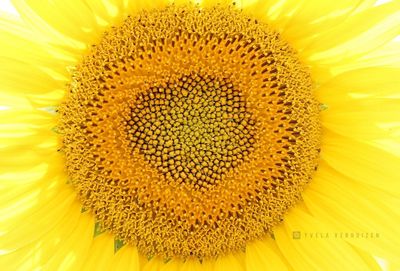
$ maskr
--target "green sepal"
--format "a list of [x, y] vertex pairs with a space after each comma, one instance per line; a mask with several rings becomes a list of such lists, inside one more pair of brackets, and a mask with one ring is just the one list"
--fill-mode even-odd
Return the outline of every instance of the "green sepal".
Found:
[[82, 213], [84, 213], [88, 211], [88, 208], [87, 208], [83, 206], [82, 205], [81, 212]]
[[58, 106], [46, 106], [48, 107], [43, 107], [39, 109], [49, 113], [54, 114], [58, 114]]
[[324, 111], [328, 109], [330, 107], [326, 104], [321, 104], [319, 105], [320, 111]]
[[125, 243], [123, 242], [124, 241], [117, 238], [115, 238], [114, 241], [114, 253], [115, 253], [125, 245]]
[[62, 134], [62, 133], [59, 127], [57, 126], [55, 126], [51, 128], [51, 131], [58, 134]]
[[154, 256], [155, 255], [147, 255], [147, 260], [150, 261]]
[[105, 228], [104, 230], [100, 222], [96, 222], [95, 224], [94, 233], [94, 237], [95, 237], [105, 232]]

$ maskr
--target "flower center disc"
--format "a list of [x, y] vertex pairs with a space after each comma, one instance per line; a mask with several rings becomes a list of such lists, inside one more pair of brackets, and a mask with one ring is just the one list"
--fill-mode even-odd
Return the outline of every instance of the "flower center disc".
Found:
[[271, 233], [274, 226], [281, 222], [286, 211], [297, 202], [305, 185], [309, 182], [317, 165], [320, 140], [319, 107], [312, 93], [312, 82], [308, 72], [301, 64], [293, 50], [276, 32], [231, 7], [200, 8], [193, 5], [172, 7], [140, 13], [134, 17], [128, 17], [121, 25], [111, 29], [77, 67], [65, 101], [60, 107], [63, 138], [67, 172], [85, 208], [90, 209], [103, 228], [109, 230], [126, 243], [137, 246], [141, 253], [148, 256], [209, 258], [243, 248], [247, 242]]
[[215, 185], [234, 167], [239, 165], [249, 154], [253, 147], [255, 132], [255, 122], [248, 111], [242, 94], [225, 80], [221, 82], [216, 79], [208, 77], [202, 77], [197, 74], [183, 77], [174, 82], [169, 83], [166, 88], [157, 85], [143, 94], [140, 94], [131, 108], [132, 114], [128, 124], [129, 139], [137, 150], [144, 155], [146, 161], [158, 169], [160, 174], [164, 175], [166, 181], [172, 180], [171, 186], [179, 186], [182, 182], [189, 186], [191, 190], [198, 189], [205, 191]]

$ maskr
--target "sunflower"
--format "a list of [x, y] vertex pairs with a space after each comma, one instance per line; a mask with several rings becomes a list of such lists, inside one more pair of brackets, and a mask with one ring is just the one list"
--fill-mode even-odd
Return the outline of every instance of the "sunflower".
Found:
[[265, 1], [200, 1], [72, 0], [66, 1], [12, 0], [19, 16], [2, 14], [0, 18], [1, 69], [0, 156], [1, 214], [0, 265], [2, 270], [275, 270], [381, 270], [376, 258], [383, 259], [388, 267], [399, 266], [400, 232], [399, 228], [400, 164], [400, 48], [398, 43], [400, 7], [399, 1], [339, 0], [335, 1], [297, 0]]

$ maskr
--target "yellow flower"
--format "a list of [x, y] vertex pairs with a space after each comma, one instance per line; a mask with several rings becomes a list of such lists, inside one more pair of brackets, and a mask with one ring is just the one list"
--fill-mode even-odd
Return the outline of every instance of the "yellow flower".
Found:
[[398, 266], [400, 174], [398, 170], [400, 159], [400, 48], [398, 43], [400, 7], [398, 0], [379, 4], [369, 0], [306, 1], [296, 0], [266, 1], [259, 0], [227, 1], [206, 0], [196, 3], [187, 1], [83, 0], [60, 1], [12, 0], [20, 17], [0, 16], [1, 73], [0, 82], [0, 161], [1, 213], [0, 266], [2, 270], [278, 270], [380, 270], [375, 257], [383, 258], [388, 265]]

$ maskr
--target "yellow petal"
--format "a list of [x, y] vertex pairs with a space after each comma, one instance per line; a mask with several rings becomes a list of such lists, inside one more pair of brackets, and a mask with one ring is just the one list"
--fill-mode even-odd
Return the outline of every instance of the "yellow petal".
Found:
[[86, 0], [86, 2], [89, 7], [92, 11], [93, 13], [100, 17], [108, 23], [112, 23], [114, 18], [116, 17], [114, 13], [113, 15], [112, 9], [108, 8], [107, 7], [106, 3], [104, 1], [92, 0]]
[[246, 247], [246, 270], [250, 271], [267, 270], [273, 271], [288, 270], [287, 265], [281, 257], [277, 249], [275, 244], [273, 244], [274, 240], [269, 238], [264, 240], [257, 240], [249, 243]]
[[376, 259], [373, 255], [370, 254], [359, 248], [353, 246], [353, 247], [364, 261], [368, 266], [369, 270], [376, 271], [382, 271], [382, 269], [379, 265]]
[[109, 24], [112, 24], [119, 20], [123, 19], [123, 17], [125, 17], [124, 11], [126, 11], [126, 6], [128, 5], [128, 1], [118, 0], [104, 0], [100, 1], [96, 0], [86, 0], [87, 5], [89, 6], [93, 13], [100, 17], [104, 20]]
[[[352, 12], [356, 9], [359, 4], [359, 1], [355, 1], [341, 0], [333, 2], [331, 1], [323, 1], [312, 0], [310, 1], [296, 1], [299, 3], [299, 7], [295, 10], [293, 14], [289, 16], [282, 11], [282, 17], [285, 16], [290, 18], [290, 19], [283, 31], [283, 35], [287, 36], [291, 40], [298, 40], [312, 38], [315, 34], [319, 34], [327, 31], [343, 21]], [[300, 51], [302, 49], [297, 47]]]
[[[0, 266], [6, 266], [12, 270], [35, 270], [42, 268], [46, 265], [48, 261], [54, 254], [63, 242], [68, 238], [69, 234], [73, 231], [77, 224], [81, 212], [76, 212], [75, 206], [81, 204], [74, 202], [74, 207], [70, 208], [61, 221], [58, 223], [35, 242], [17, 250], [2, 256], [0, 256]], [[29, 256], [27, 259], [24, 257]], [[19, 259], [25, 259], [22, 261]]]
[[388, 203], [394, 197], [386, 192], [382, 192], [378, 189], [370, 187], [365, 187], [328, 167], [326, 164], [322, 163], [313, 181], [303, 194], [304, 200], [308, 208], [314, 216], [323, 223], [330, 226], [331, 230], [337, 233], [349, 233], [358, 234], [359, 236], [344, 239], [348, 242], [365, 250], [374, 255], [378, 255], [392, 260], [397, 259], [396, 255], [397, 251], [396, 247], [400, 246], [400, 232], [397, 226], [398, 216], [396, 201]]
[[[336, 133], [362, 141], [371, 141], [371, 139], [395, 139], [399, 137], [396, 134], [396, 128], [399, 129], [400, 125], [399, 117], [400, 113], [400, 99], [378, 98], [375, 99], [371, 97], [370, 98], [360, 99], [349, 99], [346, 105], [340, 102], [334, 102], [326, 104], [328, 108], [327, 110], [321, 112], [321, 118], [323, 126]], [[384, 126], [391, 124], [388, 128], [384, 128]]]
[[156, 8], [161, 8], [165, 6], [170, 2], [166, 0], [145, 1], [141, 1], [129, 0], [127, 6], [127, 12], [130, 14], [134, 14], [144, 10], [150, 10]]
[[33, 246], [27, 246], [15, 251], [6, 254], [0, 255], [0, 266], [6, 270], [14, 271], [15, 270], [21, 271], [26, 270], [34, 270], [34, 267], [38, 267], [40, 264], [40, 256], [37, 252], [38, 248]]
[[293, 14], [302, 4], [298, 1], [293, 0], [283, 1], [274, 1], [269, 0], [265, 1], [250, 1], [250, 3], [243, 3], [244, 12], [251, 16], [269, 24], [273, 23], [274, 27], [281, 32], [285, 29], [286, 25], [291, 18], [288, 14]]
[[16, 96], [10, 93], [8, 93], [0, 92], [0, 108], [5, 108], [10, 109], [11, 107], [14, 109], [20, 109], [29, 108], [32, 106], [27, 98], [28, 97], [20, 96]]
[[347, 69], [351, 69], [370, 66], [383, 66], [400, 68], [400, 55], [398, 52], [400, 44], [400, 41], [397, 39], [387, 43], [378, 49], [380, 50], [375, 50], [366, 55], [361, 58], [357, 59], [357, 61], [345, 64], [343, 68]]
[[[93, 216], [90, 214], [81, 214], [77, 226], [70, 235], [66, 236], [66, 239], [60, 244], [58, 248], [54, 253], [53, 257], [47, 262], [45, 270], [58, 270], [62, 271], [77, 270], [81, 270], [83, 264], [86, 260], [89, 250], [93, 240], [94, 222]], [[76, 210], [76, 212], [80, 212], [80, 210]]]
[[130, 245], [125, 245], [124, 247], [117, 251], [112, 264], [111, 265], [111, 270], [116, 271], [128, 270], [131, 271], [139, 271], [140, 269], [138, 252], [136, 248]]
[[[309, 264], [305, 270], [368, 270], [368, 266], [352, 247], [342, 240], [330, 235], [329, 228], [326, 228], [318, 219], [306, 214], [299, 209], [295, 208], [285, 215], [284, 225], [276, 232], [275, 236], [278, 242], [278, 246], [282, 246], [282, 242], [288, 242], [289, 249], [294, 250], [296, 254]], [[293, 238], [293, 232], [299, 231], [301, 235], [300, 238]], [[320, 233], [320, 237], [310, 237], [305, 234]], [[288, 262], [292, 265], [293, 255], [288, 255]], [[298, 268], [297, 264], [293, 264], [294, 270], [303, 270]], [[287, 251], [281, 247], [282, 254], [286, 254]], [[313, 269], [309, 269], [312, 265]]]
[[[15, 29], [11, 28], [2, 30], [0, 33], [0, 45], [2, 49], [0, 53], [0, 57], [2, 60], [2, 65], [7, 65], [7, 60], [11, 59], [18, 60], [21, 62], [39, 67], [46, 67], [64, 76], [69, 76], [66, 67], [76, 64], [76, 58], [72, 55], [52, 46], [39, 38], [40, 39], [33, 39], [32, 36], [35, 36], [35, 32], [27, 30], [20, 26], [21, 28]], [[5, 27], [4, 24], [19, 23], [15, 20], [11, 22], [5, 22], [5, 18], [0, 18], [0, 27]]]
[[83, 50], [86, 50], [87, 46], [86, 44], [70, 38], [66, 36], [57, 30], [54, 26], [50, 26], [35, 10], [30, 7], [30, 5], [23, 0], [12, 0], [11, 2], [19, 14], [25, 24], [25, 28], [31, 30], [35, 35], [31, 35], [31, 39], [45, 41], [48, 43], [56, 45], [79, 57], [81, 57]]
[[[58, 192], [53, 198], [47, 199], [40, 194], [37, 195], [36, 201], [46, 201], [46, 206], [35, 212], [29, 212], [25, 215], [23, 220], [21, 220], [11, 229], [5, 233], [6, 235], [2, 238], [0, 247], [7, 250], [13, 250], [33, 242], [38, 239], [61, 220], [73, 202], [75, 196], [69, 187]], [[11, 221], [7, 221], [8, 224]]]
[[340, 74], [334, 77], [329, 81], [320, 86], [316, 91], [316, 93], [318, 100], [329, 105], [346, 105], [350, 108], [352, 108], [351, 102], [354, 100], [354, 97], [370, 97], [374, 98], [379, 97], [389, 97], [398, 93], [398, 87], [400, 83], [400, 79], [398, 75], [400, 73], [400, 69], [387, 67], [381, 67], [369, 67], [351, 70]]
[[2, 87], [2, 91], [19, 95], [42, 95], [56, 91], [60, 92], [60, 96], [64, 94], [65, 85], [66, 81], [57, 79], [51, 76], [36, 66], [28, 64], [15, 60], [8, 60], [0, 59], [0, 66], [7, 67], [7, 69], [0, 69], [0, 82]]
[[189, 258], [182, 264], [181, 265], [179, 271], [199, 271], [210, 270], [214, 270], [214, 262], [216, 262], [212, 259], [207, 259], [200, 262], [198, 259]]
[[223, 271], [227, 270], [234, 271], [244, 271], [245, 269], [244, 267], [239, 260], [234, 254], [229, 254], [227, 255], [218, 257], [216, 261], [215, 262], [214, 271]]
[[397, 26], [397, 20], [400, 13], [400, 4], [397, 0], [375, 7], [349, 17], [336, 27], [325, 33], [318, 36], [315, 41], [302, 51], [302, 57], [307, 57], [311, 60], [318, 60], [318, 63], [324, 62], [329, 63], [333, 63], [343, 61], [347, 58], [348, 60], [356, 56], [360, 56], [386, 43], [398, 35], [400, 31]]
[[395, 129], [397, 130], [391, 131], [397, 135], [398, 136], [394, 139], [390, 138], [383, 139], [379, 139], [375, 140], [370, 144], [385, 151], [394, 155], [398, 157], [400, 157], [400, 138], [398, 137], [399, 133], [399, 129], [397, 128]]
[[383, 190], [394, 195], [398, 195], [400, 191], [398, 179], [400, 181], [400, 172], [395, 170], [399, 163], [400, 158], [382, 150], [346, 137], [341, 136], [327, 131], [325, 131], [322, 148], [321, 157], [325, 161], [333, 168], [348, 177], [364, 184], [372, 186], [380, 190]]
[[162, 263], [159, 270], [162, 271], [174, 271], [179, 270], [179, 267], [183, 264], [180, 261], [180, 260], [173, 259], [163, 264]]
[[[60, 1], [58, 0], [50, 2], [40, 2], [32, 0], [22, 1], [14, 0], [12, 1], [16, 8], [26, 21], [32, 20], [32, 12], [38, 15], [37, 21], [42, 20], [50, 26], [67, 37], [72, 38], [84, 44], [92, 44], [96, 39], [98, 34], [96, 30], [96, 23], [94, 14], [85, 6], [83, 2], [74, 0], [70, 1]], [[76, 16], [77, 13], [81, 16]]]
[[146, 259], [142, 264], [142, 270], [145, 271], [156, 271], [158, 270], [165, 264], [163, 260], [159, 258], [154, 258], [150, 259]]
[[39, 191], [47, 187], [51, 184], [51, 180], [59, 174], [59, 172], [48, 172], [46, 165], [43, 164], [37, 167], [34, 167], [29, 171], [7, 174], [0, 174], [0, 188], [7, 192], [0, 195], [0, 203], [4, 207], [8, 206], [12, 202], [16, 199], [21, 199], [27, 196], [32, 192], [36, 190]]
[[[56, 117], [49, 113], [38, 110], [4, 110], [0, 112], [1, 121], [0, 119], [0, 152], [5, 155], [9, 152], [13, 152], [15, 157], [29, 153], [36, 153], [38, 162], [42, 162], [44, 157], [39, 157], [42, 150], [51, 154], [55, 154], [59, 148], [60, 138], [56, 128], [57, 122]], [[18, 153], [15, 151], [21, 151]]]
[[5, 220], [1, 225], [2, 229], [13, 227], [13, 223], [21, 219], [27, 213], [34, 213], [39, 210], [48, 208], [46, 200], [54, 199], [62, 191], [71, 189], [66, 184], [67, 179], [63, 173], [63, 162], [53, 156], [49, 156], [48, 159], [32, 165], [21, 164], [21, 166], [15, 165], [10, 169], [10, 166], [7, 166], [4, 171], [0, 173], [0, 188], [5, 192], [1, 199], [2, 209], [0, 212], [0, 217]]
[[88, 255], [83, 266], [82, 270], [105, 270], [103, 271], [109, 270], [114, 257], [114, 236], [108, 233], [102, 233], [94, 238], [88, 252]]

